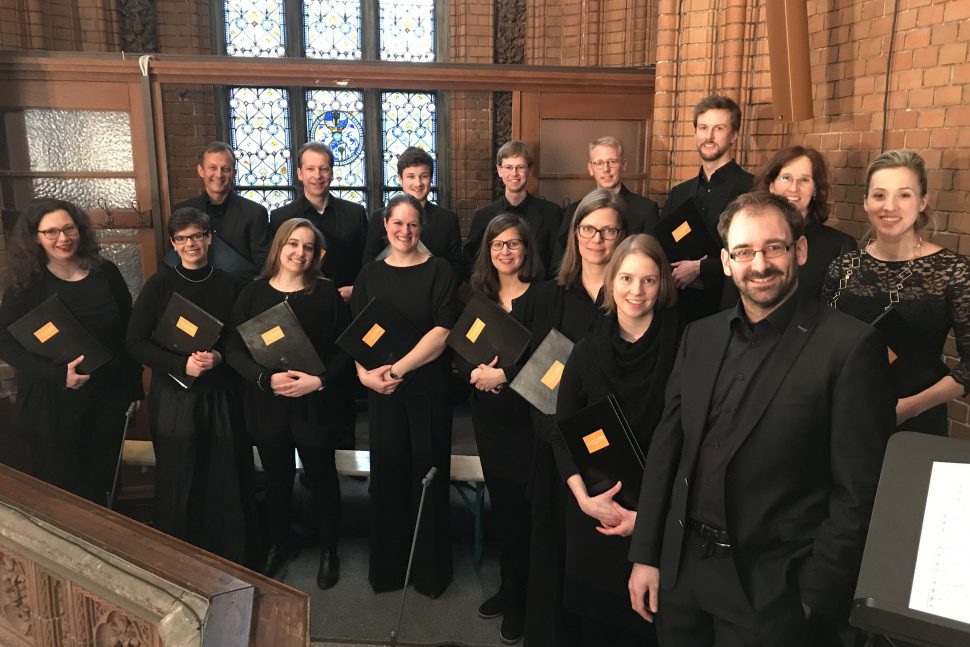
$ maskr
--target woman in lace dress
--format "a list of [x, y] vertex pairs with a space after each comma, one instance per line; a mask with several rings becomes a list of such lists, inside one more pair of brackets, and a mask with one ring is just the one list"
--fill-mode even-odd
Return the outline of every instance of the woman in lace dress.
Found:
[[[874, 235], [862, 250], [850, 252], [835, 260], [829, 268], [822, 296], [836, 308], [867, 322], [873, 322], [886, 333], [897, 390], [897, 423], [900, 429], [943, 435], [947, 433], [946, 401], [967, 394], [970, 377], [970, 265], [965, 257], [924, 239], [921, 232], [928, 222], [927, 176], [923, 159], [913, 151], [893, 150], [880, 155], [868, 168], [864, 206]], [[940, 360], [947, 334], [953, 328], [960, 362], [948, 369]]]

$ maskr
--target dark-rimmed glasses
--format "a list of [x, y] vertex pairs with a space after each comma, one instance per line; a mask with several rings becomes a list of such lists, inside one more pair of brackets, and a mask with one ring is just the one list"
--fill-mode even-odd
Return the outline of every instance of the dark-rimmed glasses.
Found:
[[178, 235], [172, 236], [172, 243], [179, 245], [184, 244], [190, 239], [194, 242], [199, 242], [209, 235], [209, 231], [205, 229], [200, 232], [196, 232], [188, 235]]
[[53, 241], [57, 240], [62, 233], [68, 238], [72, 238], [78, 235], [79, 231], [77, 225], [72, 224], [59, 228], [54, 227], [43, 230], [38, 230], [38, 233], [43, 235], [48, 240]]
[[615, 227], [607, 227], [597, 228], [591, 225], [581, 225], [583, 224], [577, 226], [577, 232], [580, 237], [588, 239], [594, 238], [599, 233], [603, 240], [612, 240], [617, 238], [622, 229]]
[[743, 248], [730, 253], [729, 256], [733, 261], [744, 263], [752, 262], [758, 253], [761, 252], [766, 259], [777, 258], [787, 254], [794, 245], [794, 243], [768, 243], [764, 248], [760, 249]]

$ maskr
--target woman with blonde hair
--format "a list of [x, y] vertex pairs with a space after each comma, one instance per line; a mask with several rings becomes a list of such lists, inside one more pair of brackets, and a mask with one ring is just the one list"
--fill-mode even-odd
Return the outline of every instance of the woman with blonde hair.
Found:
[[[884, 329], [891, 345], [896, 344], [900, 353], [891, 353], [898, 398], [896, 410], [898, 428], [939, 435], [947, 434], [946, 403], [951, 399], [965, 395], [970, 387], [970, 264], [965, 257], [924, 238], [923, 231], [929, 221], [926, 171], [924, 161], [915, 151], [891, 150], [878, 156], [867, 169], [864, 207], [870, 223], [872, 236], [863, 249], [842, 256], [830, 265], [822, 296], [836, 308]], [[960, 360], [950, 369], [940, 360], [947, 335], [952, 327]], [[904, 352], [903, 345], [912, 347]]]

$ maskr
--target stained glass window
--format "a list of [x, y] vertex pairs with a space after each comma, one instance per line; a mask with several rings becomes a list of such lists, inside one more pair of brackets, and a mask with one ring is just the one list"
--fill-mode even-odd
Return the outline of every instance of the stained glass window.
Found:
[[[328, 90], [308, 90], [306, 94], [307, 140], [321, 142], [329, 146], [334, 154], [334, 176], [332, 184], [334, 192], [339, 197], [356, 202], [366, 207], [366, 156], [364, 130], [364, 104], [363, 95], [361, 91], [332, 89]], [[351, 189], [346, 192], [339, 189]]]
[[361, 60], [362, 56], [362, 21], [360, 0], [332, 0], [328, 2], [321, 0], [303, 0], [305, 57], [309, 58]]
[[228, 56], [258, 57], [284, 57], [286, 36], [285, 31], [284, 0], [224, 0], [226, 51]]
[[[437, 135], [435, 94], [426, 92], [386, 91], [381, 93], [383, 164], [384, 187], [400, 187], [397, 177], [397, 158], [407, 147], [416, 146], [426, 151], [435, 159]], [[433, 177], [437, 183], [437, 171]]]
[[288, 90], [280, 88], [235, 87], [229, 89], [229, 115], [230, 143], [234, 150], [237, 160], [237, 172], [236, 183], [243, 195], [259, 202], [271, 209], [292, 200], [292, 194], [289, 190], [291, 183], [291, 135]]
[[380, 29], [379, 36], [381, 60], [419, 62], [430, 62], [435, 60], [435, 21], [434, 0], [410, 0], [399, 2], [393, 2], [389, 0], [380, 0], [379, 5], [379, 15]]

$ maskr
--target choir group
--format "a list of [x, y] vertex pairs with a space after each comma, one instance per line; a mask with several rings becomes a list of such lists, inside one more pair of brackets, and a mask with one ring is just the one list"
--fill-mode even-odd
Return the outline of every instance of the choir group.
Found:
[[[856, 577], [885, 441], [897, 429], [946, 434], [946, 403], [970, 387], [970, 268], [966, 258], [931, 242], [927, 173], [920, 155], [903, 149], [880, 154], [867, 169], [863, 206], [871, 226], [860, 242], [827, 225], [832, 187], [822, 154], [799, 145], [778, 151], [756, 177], [732, 160], [742, 112], [730, 98], [712, 95], [696, 106], [693, 120], [701, 171], [671, 189], [663, 209], [622, 185], [626, 162], [621, 141], [609, 136], [590, 142], [588, 170], [597, 188], [563, 210], [525, 190], [534, 161], [526, 144], [511, 140], [497, 151], [496, 170], [506, 189], [500, 199], [476, 212], [463, 243], [456, 214], [429, 201], [434, 161], [424, 150], [408, 149], [397, 160], [402, 192], [373, 214], [330, 193], [334, 156], [323, 143], [307, 143], [296, 157], [300, 197], [273, 213], [233, 192], [235, 160], [230, 146], [213, 142], [198, 157], [203, 194], [175, 207], [165, 225], [173, 252], [133, 301], [118, 268], [101, 256], [88, 215], [69, 201], [38, 199], [19, 215], [8, 243], [13, 282], [0, 303], [0, 357], [16, 369], [19, 427], [30, 446], [36, 477], [97, 502], [110, 490], [128, 403], [143, 399], [141, 366], [152, 369], [147, 404], [156, 460], [155, 527], [279, 579], [298, 549], [291, 521], [296, 449], [309, 491], [320, 551], [317, 585], [326, 590], [339, 581], [340, 486], [333, 452], [353, 445], [356, 389], [367, 390], [371, 513], [369, 580], [376, 593], [403, 587], [423, 476], [434, 466], [410, 583], [423, 595], [438, 598], [452, 581], [449, 481], [455, 375], [470, 388], [472, 420], [490, 498], [501, 563], [501, 586], [478, 610], [481, 618], [501, 617], [502, 642], [542, 646], [838, 645]], [[606, 397], [619, 412], [646, 465], [630, 482], [590, 474], [559, 428]], [[449, 335], [463, 309], [457, 294], [464, 281], [531, 333], [523, 355], [473, 362], [450, 350]], [[55, 362], [13, 335], [16, 323], [55, 297], [108, 353], [94, 369], [83, 355]], [[376, 302], [405, 321], [413, 336], [405, 351], [376, 363], [348, 354], [339, 337]], [[259, 360], [245, 325], [275, 307], [293, 314], [318, 361], [278, 367]], [[159, 331], [175, 294], [222, 325], [215, 344], [185, 352], [165, 343]], [[512, 385], [545, 339], [556, 333], [573, 345], [567, 361], [542, 376], [557, 405], [544, 413]], [[255, 513], [253, 444], [265, 473], [265, 512]], [[960, 361], [947, 367], [939, 358], [952, 328]], [[591, 455], [612, 442], [601, 431], [583, 438]], [[195, 337], [197, 324], [180, 317], [174, 325]], [[284, 335], [278, 326], [262, 334], [267, 346]], [[369, 327], [364, 342], [371, 346], [386, 331]], [[34, 332], [41, 345], [58, 332]]]

